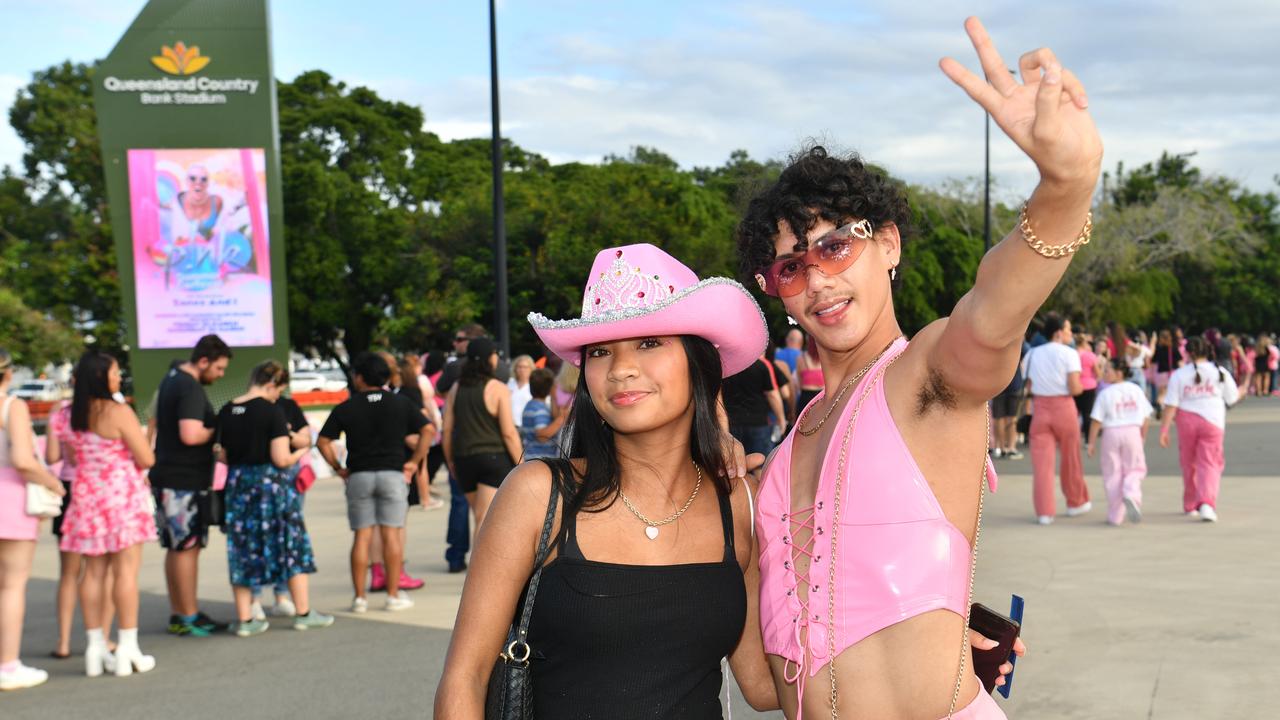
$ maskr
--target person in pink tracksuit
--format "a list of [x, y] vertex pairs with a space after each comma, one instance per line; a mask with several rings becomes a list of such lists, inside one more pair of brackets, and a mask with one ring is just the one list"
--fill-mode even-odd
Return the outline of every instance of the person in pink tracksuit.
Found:
[[1104, 379], [1108, 384], [1097, 397], [1092, 410], [1087, 449], [1089, 457], [1094, 457], [1098, 437], [1101, 432], [1101, 461], [1104, 487], [1108, 502], [1107, 522], [1112, 525], [1120, 525], [1126, 520], [1138, 523], [1141, 519], [1141, 484], [1147, 473], [1144, 444], [1153, 408], [1141, 388], [1126, 379], [1127, 365], [1122, 359], [1111, 359], [1108, 364]]
[[1170, 447], [1169, 430], [1176, 420], [1180, 461], [1184, 483], [1183, 509], [1189, 517], [1197, 517], [1208, 522], [1217, 522], [1216, 503], [1225, 462], [1223, 448], [1226, 408], [1239, 400], [1238, 388], [1232, 376], [1209, 360], [1211, 350], [1202, 338], [1196, 337], [1187, 342], [1187, 350], [1193, 361], [1172, 373], [1165, 400], [1165, 412], [1162, 417], [1160, 443], [1163, 448]]

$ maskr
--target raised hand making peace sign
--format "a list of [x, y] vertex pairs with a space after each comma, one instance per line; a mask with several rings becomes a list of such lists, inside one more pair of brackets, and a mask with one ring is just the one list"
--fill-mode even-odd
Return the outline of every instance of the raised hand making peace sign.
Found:
[[1019, 61], [1022, 83], [1013, 78], [982, 24], [975, 16], [965, 21], [966, 30], [978, 55], [986, 80], [980, 79], [950, 56], [941, 60], [940, 66], [944, 73], [990, 114], [997, 124], [1036, 164], [1043, 180], [1054, 183], [1094, 185], [1101, 167], [1102, 145], [1100, 136], [1088, 111], [1088, 100], [1083, 86], [1072, 72], [1063, 68], [1051, 49], [1042, 48], [1023, 54]]

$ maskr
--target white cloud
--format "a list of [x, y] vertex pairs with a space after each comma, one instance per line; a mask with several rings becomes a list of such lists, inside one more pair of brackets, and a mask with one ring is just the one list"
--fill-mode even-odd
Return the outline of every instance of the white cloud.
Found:
[[[733, 149], [746, 148], [755, 158], [781, 157], [812, 136], [855, 150], [911, 181], [924, 182], [982, 174], [983, 112], [937, 70], [937, 60], [948, 53], [976, 71], [977, 63], [961, 27], [962, 11], [944, 0], [921, 0], [828, 12], [782, 9], [775, 4], [697, 5], [656, 32], [612, 24], [610, 12], [586, 13], [561, 32], [535, 36], [505, 24], [503, 37], [520, 39], [521, 52], [501, 51], [503, 132], [526, 148], [556, 161], [597, 159], [641, 144], [656, 147], [686, 166], [722, 164]], [[1206, 171], [1235, 177], [1258, 189], [1270, 189], [1280, 161], [1280, 93], [1275, 92], [1274, 38], [1280, 37], [1280, 6], [1271, 0], [1158, 3], [1139, 1], [1028, 4], [994, 0], [977, 5], [1008, 65], [1016, 67], [1019, 52], [1047, 44], [1085, 81], [1106, 148], [1107, 169], [1122, 160], [1129, 168], [1156, 159], [1161, 151], [1198, 152], [1195, 163]], [[423, 108], [428, 129], [447, 139], [489, 136], [488, 66], [439, 82], [401, 75], [354, 78], [333, 67], [336, 77]], [[993, 126], [992, 169], [1003, 187], [1013, 195], [1028, 193], [1037, 178], [1030, 162]], [[10, 134], [0, 132], [0, 162], [14, 162], [21, 151]]]

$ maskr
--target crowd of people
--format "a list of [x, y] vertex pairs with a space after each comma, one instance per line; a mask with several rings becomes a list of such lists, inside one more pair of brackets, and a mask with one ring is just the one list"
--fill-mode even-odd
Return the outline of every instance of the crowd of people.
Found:
[[[1188, 517], [1216, 523], [1218, 490], [1225, 463], [1223, 446], [1226, 410], [1241, 399], [1237, 376], [1248, 386], [1248, 374], [1257, 366], [1269, 367], [1270, 350], [1264, 354], [1265, 363], [1256, 363], [1245, 351], [1255, 345], [1250, 337], [1221, 334], [1215, 327], [1188, 339], [1178, 326], [1152, 333], [1126, 331], [1118, 324], [1109, 324], [1101, 336], [1073, 330], [1069, 319], [1051, 312], [1029, 329], [1013, 384], [994, 401], [995, 416], [1015, 426], [1023, 417], [1033, 466], [1034, 505], [1037, 522], [1048, 526], [1055, 520], [1054, 460], [1058, 459], [1058, 474], [1069, 517], [1084, 515], [1093, 509], [1083, 475], [1082, 448], [1091, 457], [1099, 453], [1107, 504], [1107, 522], [1115, 525], [1142, 520], [1142, 481], [1146, 473], [1144, 442], [1152, 422], [1160, 422], [1160, 446], [1169, 448], [1171, 427], [1177, 427], [1179, 460], [1184, 482], [1183, 510]], [[989, 445], [993, 457], [1018, 457], [1012, 433], [1003, 437], [996, 433]]]
[[[362, 352], [350, 361], [351, 391], [316, 430], [288, 391], [289, 371], [280, 361], [266, 361], [249, 370], [244, 392], [215, 411], [205, 389], [225, 376], [234, 353], [216, 334], [201, 338], [185, 361], [174, 361], [159, 384], [145, 428], [123, 399], [119, 361], [98, 349], [86, 352], [73, 369], [73, 398], [51, 411], [42, 455], [26, 404], [7, 395], [13, 360], [0, 349], [0, 493], [4, 493], [0, 525], [0, 687], [16, 689], [44, 683], [47, 673], [18, 661], [25, 594], [40, 518], [25, 514], [24, 483], [38, 483], [62, 498], [62, 512], [51, 521], [60, 552], [55, 659], [70, 658], [74, 613], [78, 601], [86, 630], [85, 673], [90, 676], [151, 671], [157, 661], [138, 646], [138, 575], [143, 545], [158, 540], [165, 553], [164, 570], [171, 611], [166, 631], [177, 636], [203, 637], [226, 632], [244, 638], [267, 632], [271, 624], [261, 598], [268, 588], [275, 594], [270, 613], [300, 631], [328, 627], [335, 618], [311, 608], [307, 579], [317, 568], [302, 508], [316, 476], [312, 451], [343, 480], [351, 532], [352, 613], [368, 612], [368, 592], [386, 592], [386, 611], [414, 607], [408, 592], [425, 584], [404, 569], [408, 507], [442, 508], [429, 486], [443, 465], [454, 487], [447, 558], [451, 572], [464, 571], [473, 522], [478, 527], [499, 484], [521, 459], [557, 456], [569, 400], [557, 389], [577, 385], [576, 367], [554, 372], [527, 355], [500, 366], [497, 348], [479, 324], [459, 329], [453, 355]], [[215, 525], [224, 532], [235, 619], [220, 622], [201, 610], [197, 596], [200, 560]]]

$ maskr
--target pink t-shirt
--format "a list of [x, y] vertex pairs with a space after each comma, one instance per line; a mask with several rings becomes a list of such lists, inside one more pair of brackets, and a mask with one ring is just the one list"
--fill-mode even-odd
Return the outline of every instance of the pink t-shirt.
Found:
[[1275, 345], [1271, 345], [1269, 349], [1268, 366], [1268, 370], [1275, 371], [1280, 368], [1280, 348]]
[[1096, 389], [1098, 385], [1098, 379], [1095, 372], [1095, 368], [1097, 361], [1097, 355], [1087, 348], [1080, 348], [1078, 352], [1081, 364], [1081, 376], [1080, 376], [1082, 387], [1085, 391]]

